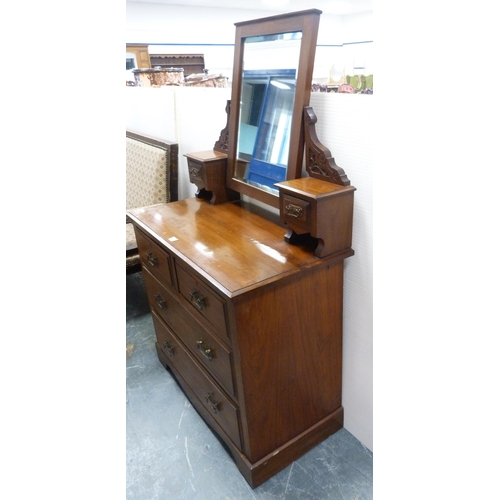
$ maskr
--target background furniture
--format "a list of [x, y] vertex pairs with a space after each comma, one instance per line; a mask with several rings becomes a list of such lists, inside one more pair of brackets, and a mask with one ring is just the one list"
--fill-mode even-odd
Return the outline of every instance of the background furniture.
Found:
[[139, 68], [151, 68], [151, 63], [150, 58], [148, 50], [148, 45], [140, 44], [126, 44], [126, 52], [130, 53], [135, 55], [137, 66]]
[[[178, 145], [174, 143], [167, 143], [127, 131], [126, 136], [126, 209], [146, 206], [177, 201], [178, 197]], [[126, 220], [126, 273], [130, 274], [141, 270], [141, 266], [134, 229], [127, 215]]]
[[184, 69], [184, 75], [185, 77], [192, 74], [203, 73], [205, 68], [204, 55], [202, 54], [151, 54], [150, 56], [151, 66], [165, 68], [180, 67]]
[[351, 85], [354, 89], [354, 93], [359, 93], [367, 89], [373, 89], [373, 75], [352, 75], [354, 76], [346, 75], [346, 82]]

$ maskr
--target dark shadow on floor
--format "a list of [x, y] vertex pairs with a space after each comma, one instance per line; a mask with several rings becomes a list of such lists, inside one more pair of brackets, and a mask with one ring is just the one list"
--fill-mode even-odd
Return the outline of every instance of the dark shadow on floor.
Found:
[[150, 311], [144, 280], [142, 272], [139, 272], [126, 276], [126, 317], [127, 321], [142, 315], [151, 313]]

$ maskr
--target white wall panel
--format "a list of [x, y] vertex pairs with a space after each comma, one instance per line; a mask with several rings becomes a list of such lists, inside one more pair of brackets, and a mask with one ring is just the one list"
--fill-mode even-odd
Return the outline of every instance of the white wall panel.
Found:
[[179, 146], [179, 199], [193, 197], [196, 192], [196, 186], [190, 183], [187, 167], [187, 161], [183, 154], [213, 149], [214, 143], [218, 140], [221, 130], [226, 126], [227, 116], [225, 111], [227, 100], [230, 99], [231, 89], [172, 87], [157, 88], [126, 87], [126, 106], [127, 114], [126, 129], [155, 138], [171, 142], [177, 142]]
[[316, 130], [319, 139], [331, 152], [338, 166], [344, 169], [353, 186], [356, 187], [354, 209], [353, 240], [352, 245], [356, 254], [345, 261], [344, 307], [343, 404], [345, 412], [345, 428], [373, 452], [373, 256], [372, 142], [373, 124], [372, 118], [374, 95], [361, 95], [322, 93], [312, 93], [310, 102], [318, 119]]
[[127, 2], [126, 7], [126, 43], [165, 44], [173, 43], [192, 44], [203, 44], [207, 43], [218, 44], [234, 44], [235, 36], [235, 23], [276, 14], [269, 11], [196, 7], [177, 5], [169, 5]]
[[169, 142], [178, 142], [177, 135], [175, 115], [175, 93], [173, 87], [152, 88], [144, 87], [129, 87], [125, 86], [125, 103], [126, 129], [130, 131], [140, 133], [161, 140]]
[[193, 197], [196, 192], [196, 186], [189, 182], [187, 160], [183, 155], [189, 153], [211, 150], [218, 139], [221, 131], [227, 124], [227, 115], [225, 110], [227, 102], [231, 95], [231, 89], [203, 88], [194, 88], [178, 87], [176, 91], [178, 136], [179, 148], [179, 170], [181, 174], [179, 182], [179, 199]]

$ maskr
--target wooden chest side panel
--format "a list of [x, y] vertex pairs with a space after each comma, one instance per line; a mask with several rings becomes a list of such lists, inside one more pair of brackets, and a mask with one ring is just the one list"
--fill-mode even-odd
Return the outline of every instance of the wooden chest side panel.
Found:
[[246, 412], [244, 435], [248, 441], [246, 449], [249, 460], [254, 463], [306, 430], [341, 407], [342, 343], [342, 312], [343, 260], [320, 267], [311, 269], [293, 277], [255, 291], [234, 304], [237, 351], [241, 371], [239, 375]]

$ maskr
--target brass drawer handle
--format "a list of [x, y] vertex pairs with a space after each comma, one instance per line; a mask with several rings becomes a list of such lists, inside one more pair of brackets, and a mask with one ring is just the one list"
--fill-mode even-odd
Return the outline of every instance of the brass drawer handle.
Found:
[[154, 298], [157, 304], [160, 308], [160, 309], [164, 309], [168, 306], [167, 305], [164, 299], [160, 293], [156, 293], [154, 296]]
[[156, 255], [152, 252], [148, 252], [146, 255], [147, 262], [153, 267], [155, 267], [157, 264], [157, 259]]
[[173, 347], [168, 340], [164, 342], [163, 347], [163, 348], [167, 350], [167, 351], [170, 356], [174, 356], [174, 349]]
[[287, 215], [298, 218], [302, 216], [303, 215], [303, 211], [302, 207], [296, 205], [290, 204], [288, 204], [285, 208], [287, 211]]
[[191, 303], [195, 305], [200, 311], [204, 309], [206, 307], [203, 295], [197, 291], [195, 290], [190, 293], [191, 299]]
[[213, 351], [211, 347], [209, 347], [205, 344], [203, 340], [198, 340], [197, 343], [197, 348], [202, 351], [202, 354], [211, 362], [214, 358]]
[[201, 178], [201, 169], [197, 168], [195, 168], [191, 167], [190, 169], [189, 167], [189, 173], [191, 177], [196, 178]]
[[219, 404], [221, 403], [216, 402], [212, 394], [211, 393], [207, 393], [207, 394], [205, 397], [207, 404], [210, 404], [214, 413], [218, 413], [220, 410]]

